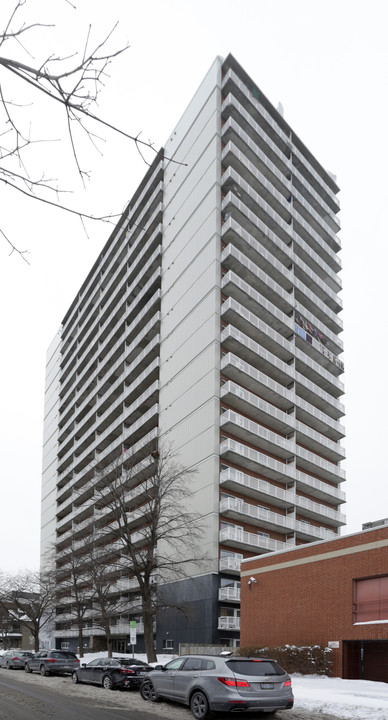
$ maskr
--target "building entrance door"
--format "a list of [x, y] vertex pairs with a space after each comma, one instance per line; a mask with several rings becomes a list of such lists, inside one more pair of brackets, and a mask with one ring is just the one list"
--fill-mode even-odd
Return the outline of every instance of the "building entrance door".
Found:
[[343, 677], [346, 679], [361, 679], [388, 683], [388, 640], [370, 640], [366, 641], [343, 641]]

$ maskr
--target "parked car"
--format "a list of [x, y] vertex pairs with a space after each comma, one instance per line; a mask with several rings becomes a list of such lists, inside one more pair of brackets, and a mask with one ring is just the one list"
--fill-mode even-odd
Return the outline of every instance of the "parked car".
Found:
[[48, 676], [51, 674], [71, 674], [79, 665], [79, 660], [74, 652], [63, 650], [41, 650], [34, 656], [28, 659], [25, 665], [25, 672], [30, 673], [37, 670], [42, 676]]
[[29, 651], [15, 650], [10, 650], [4, 652], [0, 657], [0, 667], [4, 667], [8, 669], [17, 668], [24, 668], [27, 660], [34, 657], [34, 653]]
[[193, 715], [196, 720], [205, 720], [214, 711], [227, 712], [251, 710], [270, 712], [293, 707], [294, 700], [289, 675], [273, 659], [230, 656], [189, 655], [176, 658], [164, 666], [157, 665], [153, 671], [146, 674], [140, 689], [140, 694], [144, 700], [155, 702], [162, 699], [170, 699], [189, 706]]
[[106, 657], [96, 659], [87, 664], [83, 664], [76, 670], [72, 674], [72, 679], [74, 683], [85, 683], [102, 685], [106, 689], [112, 689], [120, 687], [129, 688], [139, 688], [142, 682], [146, 672], [152, 669], [149, 665], [140, 661], [129, 658], [112, 658]]

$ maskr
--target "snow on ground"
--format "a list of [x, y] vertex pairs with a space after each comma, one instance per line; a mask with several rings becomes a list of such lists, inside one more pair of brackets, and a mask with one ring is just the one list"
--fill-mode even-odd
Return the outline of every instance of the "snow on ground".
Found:
[[[330, 678], [326, 676], [313, 676], [291, 675], [295, 700], [295, 709], [310, 712], [319, 712], [351, 720], [388, 720], [388, 683], [357, 680], [344, 680], [340, 678]], [[81, 663], [87, 663], [98, 657], [104, 657], [106, 653], [88, 653], [81, 659]], [[158, 655], [157, 664], [166, 664], [177, 655]], [[146, 655], [134, 653], [134, 657], [147, 662]], [[119, 657], [121, 653], [114, 653], [114, 657]], [[293, 720], [291, 712], [289, 720]], [[130, 652], [126, 657], [131, 656]]]
[[329, 678], [325, 676], [307, 676], [293, 675], [292, 680], [295, 699], [295, 708], [321, 712], [355, 720], [388, 720], [388, 684], [376, 682], [359, 680], [346, 680], [339, 678]]
[[[344, 680], [340, 678], [330, 678], [326, 676], [309, 676], [293, 675], [292, 680], [295, 699], [295, 709], [320, 712], [335, 715], [339, 717], [354, 720], [388, 720], [388, 684], [370, 681], [354, 680]], [[158, 655], [158, 664], [165, 664], [177, 656], [172, 655]], [[97, 657], [104, 656], [104, 652], [97, 654], [87, 654], [80, 662], [88, 662]], [[147, 662], [146, 655], [136, 654], [133, 656]], [[114, 657], [119, 657], [121, 653], [114, 653]]]

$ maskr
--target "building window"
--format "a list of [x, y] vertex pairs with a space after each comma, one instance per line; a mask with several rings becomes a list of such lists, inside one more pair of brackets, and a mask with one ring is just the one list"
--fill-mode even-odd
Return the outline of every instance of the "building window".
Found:
[[174, 643], [172, 639], [164, 639], [163, 642], [163, 650], [172, 651], [174, 648]]
[[68, 650], [69, 648], [69, 642], [65, 641], [61, 642], [61, 649], [64, 650]]
[[388, 622], [388, 575], [360, 580], [354, 580], [354, 598], [353, 623], [362, 623], [383, 621]]

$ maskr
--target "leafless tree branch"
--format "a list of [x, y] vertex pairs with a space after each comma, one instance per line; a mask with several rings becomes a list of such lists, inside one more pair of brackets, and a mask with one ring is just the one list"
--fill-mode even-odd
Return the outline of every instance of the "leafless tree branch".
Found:
[[[149, 165], [142, 150], [149, 149], [155, 156], [181, 164], [173, 158], [165, 158], [164, 150], [156, 150], [153, 143], [140, 138], [140, 133], [133, 135], [97, 115], [93, 109], [97, 104], [99, 95], [105, 84], [111, 62], [128, 50], [129, 45], [110, 50], [108, 46], [117, 28], [117, 23], [102, 41], [92, 46], [92, 26], [88, 28], [84, 46], [81, 51], [65, 56], [50, 55], [38, 65], [22, 62], [13, 49], [22, 50], [30, 59], [32, 55], [21, 39], [34, 40], [35, 29], [50, 29], [54, 25], [38, 22], [27, 24], [18, 19], [26, 0], [17, 0], [0, 38], [0, 183], [15, 191], [78, 216], [81, 220], [85, 219], [111, 222], [119, 213], [97, 215], [72, 208], [60, 201], [54, 202], [47, 198], [47, 193], [55, 192], [58, 198], [60, 190], [48, 179], [33, 180], [27, 164], [27, 152], [30, 146], [38, 141], [32, 136], [32, 128], [25, 130], [22, 124], [26, 107], [8, 97], [6, 80], [10, 75], [24, 84], [26, 91], [29, 87], [35, 98], [32, 104], [39, 108], [39, 99], [44, 97], [63, 108], [66, 127], [65, 136], [69, 142], [76, 173], [84, 186], [91, 173], [83, 167], [79, 153], [80, 145], [79, 132], [96, 150], [101, 139], [92, 130], [93, 124], [115, 133], [133, 142], [143, 161]], [[20, 251], [9, 238], [9, 232], [3, 229], [2, 234], [11, 246], [11, 253], [16, 252], [25, 260], [25, 251]], [[6, 43], [11, 52], [6, 55], [1, 52]], [[18, 167], [23, 169], [23, 174], [18, 171]]]

